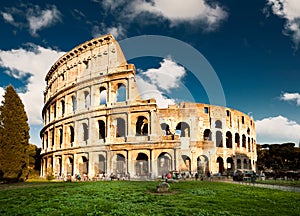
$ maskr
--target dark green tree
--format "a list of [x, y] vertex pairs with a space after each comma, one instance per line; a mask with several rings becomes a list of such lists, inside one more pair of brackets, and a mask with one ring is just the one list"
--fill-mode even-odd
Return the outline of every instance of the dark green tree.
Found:
[[29, 157], [28, 153], [29, 141], [29, 126], [27, 122], [28, 120], [23, 104], [20, 98], [12, 86], [10, 84], [6, 89], [2, 106], [0, 106], [0, 122], [1, 127], [0, 132], [0, 168], [3, 180], [8, 182], [23, 181], [27, 179], [28, 173]]

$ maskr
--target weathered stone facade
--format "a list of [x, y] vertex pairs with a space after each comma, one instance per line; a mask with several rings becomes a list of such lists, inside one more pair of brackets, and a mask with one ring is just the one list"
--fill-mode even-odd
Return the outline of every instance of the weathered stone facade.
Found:
[[46, 77], [47, 86], [44, 94], [45, 102], [43, 112], [44, 126], [41, 132], [42, 144], [42, 157], [41, 176], [46, 176], [50, 171], [60, 176], [80, 174], [87, 174], [92, 177], [104, 172], [108, 174], [130, 174], [131, 178], [150, 177], [154, 178], [173, 170], [181, 172], [206, 172], [218, 173], [231, 172], [236, 169], [243, 168], [255, 170], [257, 157], [255, 125], [252, 118], [239, 111], [224, 107], [197, 103], [183, 103], [165, 108], [158, 108], [154, 99], [142, 100], [137, 89], [134, 65], [128, 64], [116, 40], [110, 35], [106, 35], [79, 45], [63, 56], [52, 66]]

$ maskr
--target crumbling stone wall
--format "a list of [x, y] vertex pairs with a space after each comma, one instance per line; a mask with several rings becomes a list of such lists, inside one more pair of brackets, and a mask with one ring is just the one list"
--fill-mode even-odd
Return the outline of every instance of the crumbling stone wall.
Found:
[[139, 94], [135, 79], [135, 68], [133, 64], [128, 64], [117, 41], [109, 34], [86, 42], [76, 47], [56, 61], [46, 76], [47, 87], [44, 92], [45, 103], [43, 110], [44, 127], [41, 132], [42, 144], [42, 159], [41, 176], [47, 176], [47, 170], [52, 170], [55, 175], [60, 176], [74, 175], [79, 173], [91, 177], [98, 176], [102, 173], [120, 175], [129, 175], [133, 178], [153, 178], [160, 177], [170, 171], [175, 170], [179, 172], [224, 173], [230, 173], [237, 169], [250, 169], [255, 170], [257, 157], [255, 125], [253, 119], [240, 111], [224, 107], [197, 103], [183, 103], [165, 108], [158, 108], [155, 99], [142, 100]]

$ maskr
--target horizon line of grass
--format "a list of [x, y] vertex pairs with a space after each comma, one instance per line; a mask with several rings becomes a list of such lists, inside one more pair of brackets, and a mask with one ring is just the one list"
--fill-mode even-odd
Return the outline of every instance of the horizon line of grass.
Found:
[[23, 183], [15, 187], [0, 189], [0, 215], [297, 215], [300, 210], [300, 194], [296, 193], [263, 188], [259, 188], [248, 185], [205, 181], [183, 181], [171, 184], [171, 192], [164, 194], [160, 194], [156, 192], [156, 187], [160, 181], [98, 181], [94, 182], [33, 182]]

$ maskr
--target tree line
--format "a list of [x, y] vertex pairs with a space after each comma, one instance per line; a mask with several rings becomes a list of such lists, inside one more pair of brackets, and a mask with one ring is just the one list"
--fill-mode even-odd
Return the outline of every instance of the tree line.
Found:
[[299, 147], [295, 147], [295, 143], [284, 143], [282, 144], [267, 144], [257, 145], [257, 165], [258, 170], [262, 170], [267, 171], [265, 170], [282, 171], [293, 171], [300, 170], [300, 149]]
[[39, 155], [40, 149], [35, 145], [29, 143], [29, 137], [30, 139], [29, 131], [28, 118], [24, 108], [24, 106], [19, 96], [16, 92], [12, 85], [11, 85], [6, 88], [4, 96], [4, 100], [0, 106], [0, 182], [16, 182], [25, 181], [30, 174], [34, 173], [34, 170], [39, 169]]

